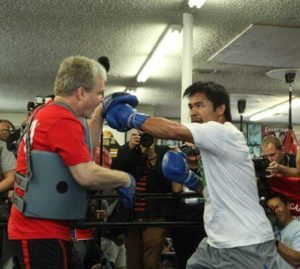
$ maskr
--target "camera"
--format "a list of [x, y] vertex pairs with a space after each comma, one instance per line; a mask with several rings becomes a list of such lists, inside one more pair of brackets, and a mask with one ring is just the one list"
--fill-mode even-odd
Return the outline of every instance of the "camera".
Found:
[[49, 101], [54, 99], [54, 95], [49, 95], [44, 97], [40, 96], [36, 96], [34, 99], [34, 101], [29, 101], [27, 104], [27, 109], [28, 115], [32, 115], [31, 114], [37, 107], [46, 103]]
[[148, 147], [152, 146], [153, 142], [154, 144], [154, 140], [153, 136], [150, 136], [152, 135], [146, 133], [142, 133], [141, 135], [140, 133], [140, 144], [145, 147], [147, 148]]
[[180, 150], [187, 156], [192, 156], [199, 155], [200, 153], [199, 149], [198, 148], [194, 148], [186, 144], [184, 144], [180, 146]]
[[261, 158], [254, 158], [253, 161], [255, 170], [255, 174], [258, 179], [257, 182], [258, 193], [260, 198], [265, 197], [269, 197], [271, 194], [271, 189], [268, 180], [266, 176], [268, 175], [268, 171], [266, 171], [269, 165], [269, 160], [265, 158], [259, 157]]
[[256, 177], [263, 178], [267, 176], [268, 174], [269, 173], [265, 170], [268, 168], [269, 164], [270, 163], [268, 159], [261, 157], [259, 158], [254, 158], [253, 160], [256, 176]]

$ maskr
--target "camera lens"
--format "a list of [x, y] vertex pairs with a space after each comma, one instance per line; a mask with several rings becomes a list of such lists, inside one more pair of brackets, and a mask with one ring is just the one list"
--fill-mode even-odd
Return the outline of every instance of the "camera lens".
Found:
[[140, 138], [140, 144], [145, 147], [150, 147], [154, 142], [154, 138], [150, 135], [146, 133], [143, 133]]

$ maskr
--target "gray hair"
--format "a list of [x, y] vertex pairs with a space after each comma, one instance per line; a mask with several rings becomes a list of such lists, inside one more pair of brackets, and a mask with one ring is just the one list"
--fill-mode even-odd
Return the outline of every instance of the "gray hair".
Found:
[[72, 56], [64, 59], [59, 68], [55, 81], [54, 94], [60, 96], [69, 96], [79, 87], [83, 87], [86, 91], [90, 91], [95, 88], [98, 77], [106, 82], [107, 75], [106, 71], [103, 66], [96, 61], [82, 56]]

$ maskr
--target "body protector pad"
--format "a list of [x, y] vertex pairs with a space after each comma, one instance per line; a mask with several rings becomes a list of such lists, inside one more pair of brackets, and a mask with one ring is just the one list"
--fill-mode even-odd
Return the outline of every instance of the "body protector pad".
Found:
[[[24, 190], [24, 196], [20, 196], [15, 190], [12, 201], [17, 209], [22, 212], [25, 216], [45, 219], [64, 220], [81, 220], [85, 219], [89, 202], [89, 198], [88, 191], [78, 184], [72, 176], [68, 167], [66, 167], [61, 157], [57, 154], [53, 152], [34, 150], [30, 150], [30, 143], [29, 139], [30, 135], [29, 130], [26, 137], [27, 163], [27, 176], [17, 173], [15, 185], [19, 188]], [[90, 151], [92, 147], [87, 120], [79, 118], [83, 125], [85, 130], [85, 141]], [[57, 102], [55, 103], [65, 107], [72, 112], [72, 110], [65, 105]]]
[[25, 194], [23, 198], [16, 196], [13, 197], [13, 201], [15, 205], [25, 216], [46, 219], [69, 220], [77, 220], [85, 218], [89, 201], [87, 190], [79, 185], [72, 176], [69, 170], [64, 164], [61, 158], [58, 154], [50, 152], [33, 150], [31, 151], [32, 171], [32, 177], [30, 181], [25, 177], [20, 174], [16, 174], [16, 182], [18, 187], [24, 190]]

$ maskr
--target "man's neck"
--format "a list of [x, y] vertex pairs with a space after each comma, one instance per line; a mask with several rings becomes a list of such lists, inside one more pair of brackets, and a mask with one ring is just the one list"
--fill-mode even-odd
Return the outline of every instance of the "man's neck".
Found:
[[66, 98], [61, 96], [56, 96], [54, 100], [54, 102], [62, 103], [68, 107], [76, 116], [79, 116], [79, 114], [74, 104], [70, 98]]

